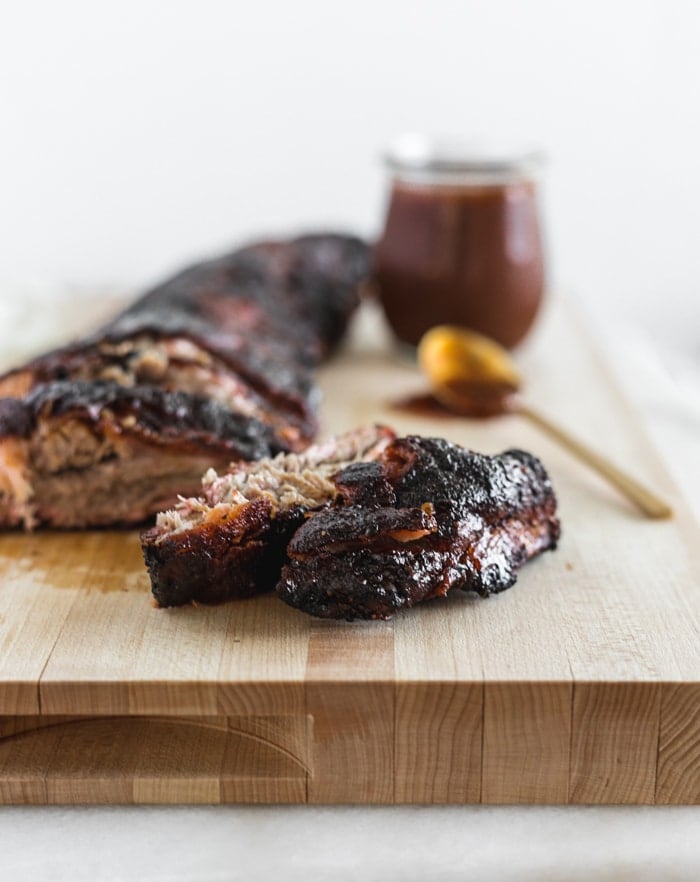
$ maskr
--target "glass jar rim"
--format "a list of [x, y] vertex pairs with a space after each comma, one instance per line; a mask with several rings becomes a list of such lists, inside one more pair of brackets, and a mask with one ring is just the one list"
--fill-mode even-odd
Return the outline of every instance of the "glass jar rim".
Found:
[[444, 177], [463, 176], [471, 178], [505, 178], [535, 175], [543, 166], [545, 159], [543, 151], [531, 145], [509, 142], [448, 136], [433, 137], [416, 133], [405, 133], [393, 141], [384, 155], [384, 161], [389, 170], [401, 176], [416, 177]]

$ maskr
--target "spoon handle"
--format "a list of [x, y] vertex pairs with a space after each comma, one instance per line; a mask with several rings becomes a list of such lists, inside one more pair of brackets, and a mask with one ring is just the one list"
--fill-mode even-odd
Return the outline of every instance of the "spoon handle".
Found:
[[518, 403], [517, 412], [527, 418], [600, 475], [619, 490], [649, 518], [664, 519], [672, 517], [673, 513], [671, 507], [608, 460], [553, 423], [547, 418], [524, 403]]

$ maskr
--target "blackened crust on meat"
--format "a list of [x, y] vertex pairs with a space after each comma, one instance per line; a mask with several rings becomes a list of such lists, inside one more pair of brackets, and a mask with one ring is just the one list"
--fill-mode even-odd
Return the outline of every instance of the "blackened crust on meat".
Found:
[[290, 518], [272, 518], [269, 500], [258, 499], [240, 506], [235, 512], [217, 513], [197, 531], [163, 538], [155, 527], [141, 535], [144, 557], [151, 578], [154, 599], [160, 607], [176, 606], [193, 602], [212, 604], [233, 598], [244, 598], [273, 588], [282, 566], [286, 541], [304, 516], [300, 511]]
[[322, 342], [322, 354], [326, 354], [339, 342], [345, 330], [349, 318], [357, 306], [360, 286], [370, 275], [370, 252], [365, 242], [357, 238], [345, 236], [317, 234], [302, 237], [297, 240], [298, 254], [293, 260], [290, 272], [291, 288], [297, 292], [300, 306], [316, 329], [317, 336]]
[[[396, 501], [391, 507], [355, 503], [362, 496], [354, 482], [354, 500], [346, 501], [341, 494], [335, 506], [310, 517], [299, 529], [288, 547], [289, 563], [284, 567], [276, 592], [286, 603], [313, 615], [330, 618], [387, 618], [402, 609], [457, 588], [487, 596], [512, 586], [523, 563], [543, 551], [555, 548], [559, 533], [555, 495], [542, 463], [525, 451], [513, 450], [494, 457], [477, 454], [443, 440], [409, 436], [388, 445], [376, 464], [393, 488]], [[392, 514], [410, 524], [410, 515], [430, 517], [435, 525], [429, 530], [401, 530], [393, 526]], [[347, 478], [341, 471], [335, 479], [340, 487]], [[376, 485], [378, 476], [371, 474], [367, 479]]]
[[276, 589], [278, 596], [289, 605], [317, 617], [352, 621], [358, 619], [388, 619], [397, 612], [437, 595], [436, 586], [444, 579], [444, 555], [428, 548], [410, 550], [397, 548], [392, 552], [375, 553], [368, 546], [351, 553], [329, 554], [305, 565], [294, 560], [284, 567], [281, 580]]
[[433, 504], [438, 512], [441, 508], [450, 515], [442, 520], [441, 532], [449, 531], [461, 519], [477, 514], [492, 522], [523, 508], [538, 508], [554, 498], [551, 483], [542, 462], [527, 451], [509, 450], [498, 456], [489, 456], [473, 452], [443, 439], [409, 436], [397, 440], [385, 453], [384, 463], [397, 495], [398, 504], [404, 506], [419, 505], [427, 499], [434, 500]]
[[35, 409], [26, 405], [24, 400], [12, 398], [0, 398], [0, 437], [7, 436], [25, 439], [30, 436], [35, 424]]
[[308, 560], [319, 554], [354, 550], [363, 547], [371, 538], [376, 549], [392, 550], [425, 535], [431, 535], [437, 532], [437, 522], [430, 506], [421, 509], [367, 508], [356, 506], [345, 508], [329, 508], [308, 519], [305, 529], [297, 532], [289, 546], [289, 552], [296, 560]]
[[243, 517], [260, 518], [256, 531], [240, 536], [240, 524], [213, 521], [197, 531], [181, 537], [169, 537], [164, 541], [159, 541], [155, 528], [141, 536], [145, 563], [151, 579], [153, 597], [160, 608], [189, 604], [215, 604], [271, 591], [275, 586], [286, 557], [285, 550], [287, 543], [304, 518], [304, 512], [299, 509], [273, 519], [258, 499], [249, 505], [252, 511], [239, 514], [236, 521]]
[[[197, 338], [239, 369], [250, 359], [255, 359], [252, 372], [257, 378], [259, 365], [254, 348], [246, 348], [246, 334], [261, 329], [274, 340], [274, 346], [293, 350], [296, 360], [304, 364], [314, 364], [338, 341], [359, 301], [359, 288], [370, 272], [370, 250], [365, 242], [355, 237], [335, 234], [320, 234], [300, 237], [289, 242], [272, 241], [250, 245], [222, 257], [190, 267], [151, 291], [95, 336], [117, 341], [145, 332], [153, 332], [163, 336], [189, 335]], [[245, 305], [244, 315], [238, 315], [236, 301]], [[294, 338], [290, 339], [290, 320], [294, 322]], [[227, 331], [240, 335], [231, 340]], [[279, 381], [272, 375], [270, 379], [274, 386]]]
[[370, 507], [394, 505], [396, 501], [396, 492], [385, 474], [385, 470], [378, 462], [354, 464], [336, 474], [334, 478], [338, 494], [345, 505], [364, 505]]
[[315, 411], [318, 400], [312, 370], [339, 339], [359, 301], [359, 287], [369, 273], [370, 252], [366, 243], [354, 237], [334, 234], [321, 234], [284, 242], [267, 242], [246, 247], [219, 258], [193, 265], [147, 293], [116, 318], [85, 339], [39, 357], [20, 370], [30, 374], [35, 384], [84, 376], [87, 362], [98, 372], [104, 365], [106, 348], [141, 337], [191, 340], [220, 362], [220, 369], [232, 371], [274, 407], [288, 410], [300, 417], [307, 441], [316, 433]]
[[[15, 434], [28, 439], [36, 428], [38, 421], [74, 417], [86, 423], [110, 429], [112, 433], [134, 435], [159, 446], [177, 445], [183, 450], [204, 448], [219, 456], [226, 452], [231, 458], [256, 459], [276, 453], [280, 448], [273, 431], [261, 422], [235, 413], [210, 399], [181, 392], [167, 392], [156, 387], [142, 386], [126, 388], [114, 383], [97, 382], [63, 381], [38, 386], [22, 400], [8, 399], [0, 400], [0, 436]], [[3, 411], [3, 403], [12, 402], [7, 417]]]

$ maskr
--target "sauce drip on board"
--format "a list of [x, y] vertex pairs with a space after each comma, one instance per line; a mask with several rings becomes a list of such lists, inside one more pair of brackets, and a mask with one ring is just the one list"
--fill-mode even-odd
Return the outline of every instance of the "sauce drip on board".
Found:
[[417, 393], [389, 402], [389, 406], [394, 410], [421, 418], [452, 419], [456, 417], [491, 418], [515, 411], [515, 393], [512, 387], [505, 385], [498, 387], [473, 384], [469, 390], [464, 388], [459, 391], [460, 403], [458, 408], [448, 406], [440, 401], [431, 392]]

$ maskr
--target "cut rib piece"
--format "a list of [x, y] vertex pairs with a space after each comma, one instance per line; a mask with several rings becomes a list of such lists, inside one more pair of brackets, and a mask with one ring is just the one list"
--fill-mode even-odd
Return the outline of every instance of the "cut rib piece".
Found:
[[306, 448], [317, 432], [318, 391], [313, 378], [316, 365], [338, 340], [359, 298], [359, 288], [370, 270], [368, 245], [353, 237], [330, 234], [254, 245], [187, 269], [145, 295], [117, 318], [86, 339], [53, 351], [0, 378], [0, 434], [0, 527], [45, 525], [67, 527], [137, 523], [175, 502], [177, 493], [196, 494], [202, 472], [210, 465], [223, 470], [232, 460], [253, 459]]
[[354, 462], [370, 461], [379, 456], [395, 435], [387, 428], [373, 426], [354, 431], [309, 448], [302, 454], [290, 453], [252, 463], [243, 463], [220, 476], [212, 468], [203, 476], [201, 496], [183, 500], [173, 509], [159, 514], [154, 528], [142, 534], [144, 557], [150, 574], [154, 598], [159, 606], [175, 606], [191, 602], [214, 603], [267, 591], [274, 587], [285, 559], [287, 543], [308, 512], [329, 504], [338, 492], [332, 475]]
[[443, 440], [412, 436], [390, 443], [372, 465], [351, 466], [333, 477], [339, 492], [335, 505], [310, 516], [298, 529], [288, 547], [289, 562], [284, 566], [276, 592], [289, 605], [318, 617], [348, 619], [387, 619], [399, 610], [458, 588], [485, 596], [511, 587], [522, 564], [543, 551], [555, 548], [560, 529], [552, 485], [541, 462], [525, 451], [511, 450], [497, 456], [480, 455]]

